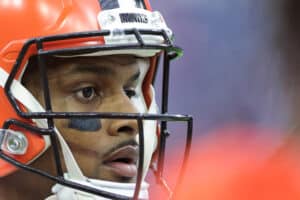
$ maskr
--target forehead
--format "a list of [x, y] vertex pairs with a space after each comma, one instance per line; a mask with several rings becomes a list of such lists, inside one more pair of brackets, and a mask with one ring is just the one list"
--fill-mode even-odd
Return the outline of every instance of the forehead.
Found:
[[[112, 55], [108, 56], [96, 56], [66, 57], [49, 57], [45, 58], [45, 63], [47, 67], [48, 75], [54, 75], [60, 73], [68, 73], [66, 72], [72, 73], [73, 69], [77, 69], [77, 72], [92, 72], [99, 69], [113, 71], [117, 72], [126, 70], [127, 71], [134, 71], [141, 70], [140, 68], [144, 67], [149, 66], [149, 58], [141, 58], [131, 55]], [[36, 58], [31, 58], [28, 65], [27, 70], [27, 75], [34, 74], [38, 72], [38, 64]]]
[[110, 56], [105, 56], [85, 57], [86, 56], [68, 58], [56, 57], [48, 58], [46, 62], [50, 70], [53, 69], [58, 70], [58, 68], [63, 69], [62, 66], [64, 67], [69, 66], [80, 66], [78, 65], [96, 66], [117, 67], [123, 67], [134, 66], [138, 65], [139, 62], [147, 62], [148, 58], [138, 58], [134, 56], [130, 55], [112, 55]]

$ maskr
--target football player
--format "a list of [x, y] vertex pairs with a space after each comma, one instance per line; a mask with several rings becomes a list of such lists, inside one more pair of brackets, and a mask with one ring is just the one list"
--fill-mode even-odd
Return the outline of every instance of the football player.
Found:
[[[188, 156], [191, 138], [192, 118], [187, 115], [167, 114], [169, 73], [170, 60], [182, 56], [182, 50], [173, 45], [173, 34], [166, 24], [161, 14], [151, 9], [149, 0], [10, 0], [2, 0], [0, 4], [0, 21], [5, 28], [1, 29], [0, 48], [0, 114], [1, 129], [0, 134], [0, 199], [46, 199], [50, 200], [57, 199], [148, 199], [148, 185], [144, 179], [151, 165], [157, 180], [167, 189], [171, 198], [172, 193], [163, 177], [165, 138], [170, 134], [167, 129], [167, 121], [179, 121], [187, 125], [187, 137], [185, 153], [185, 161]], [[163, 94], [160, 113], [155, 102], [155, 92], [152, 86], [160, 60], [162, 60], [163, 74]]]

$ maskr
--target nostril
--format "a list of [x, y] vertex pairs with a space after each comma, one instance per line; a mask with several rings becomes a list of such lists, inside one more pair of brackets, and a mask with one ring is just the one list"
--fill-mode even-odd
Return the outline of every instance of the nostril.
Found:
[[138, 134], [138, 128], [137, 123], [133, 120], [112, 120], [110, 125], [109, 126], [107, 130], [108, 134], [114, 136], [125, 134], [129, 135], [133, 135]]
[[119, 134], [120, 133], [134, 133], [135, 132], [134, 128], [133, 128], [129, 126], [123, 126], [121, 127], [117, 130]]

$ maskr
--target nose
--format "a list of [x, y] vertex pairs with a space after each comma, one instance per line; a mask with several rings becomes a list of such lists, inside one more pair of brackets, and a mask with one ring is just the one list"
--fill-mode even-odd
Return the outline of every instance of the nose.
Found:
[[[110, 124], [108, 130], [109, 135], [116, 136], [121, 134], [125, 134], [133, 136], [137, 134], [139, 132], [138, 127], [137, 120], [135, 119], [112, 119], [111, 121], [110, 119]], [[120, 95], [116, 102], [114, 104], [114, 108], [113, 112], [130, 113], [138, 113], [137, 109], [127, 96], [122, 94], [123, 95]]]

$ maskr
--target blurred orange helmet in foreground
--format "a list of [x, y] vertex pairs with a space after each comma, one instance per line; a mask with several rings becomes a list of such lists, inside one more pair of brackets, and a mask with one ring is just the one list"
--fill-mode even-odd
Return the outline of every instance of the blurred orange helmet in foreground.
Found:
[[300, 199], [300, 170], [299, 143], [294, 140], [298, 138], [291, 139], [292, 143], [287, 142], [286, 138], [280, 141], [275, 138], [278, 133], [272, 130], [264, 130], [247, 126], [243, 127], [238, 125], [216, 130], [215, 132], [207, 134], [207, 137], [203, 137], [194, 144], [184, 180], [176, 194], [176, 199], [194, 199], [217, 200], [293, 200]]

